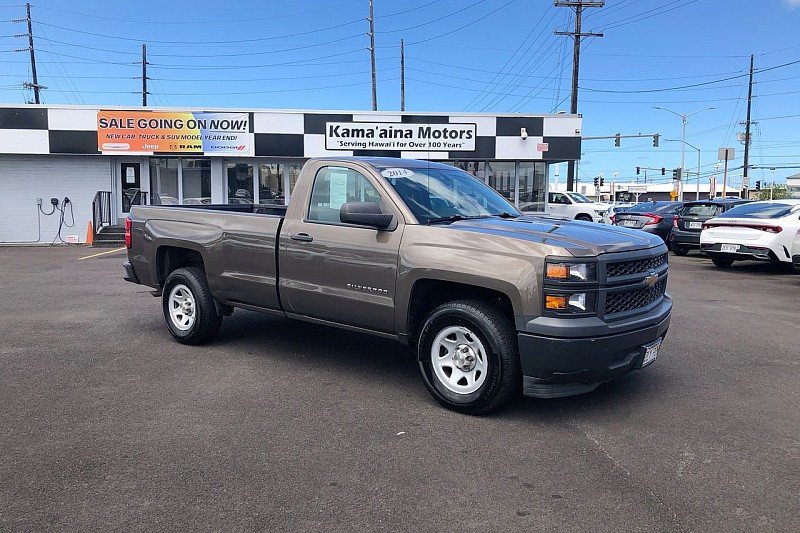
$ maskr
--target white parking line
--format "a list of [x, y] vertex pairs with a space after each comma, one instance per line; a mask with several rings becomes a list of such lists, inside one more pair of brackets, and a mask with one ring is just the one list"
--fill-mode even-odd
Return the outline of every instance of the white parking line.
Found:
[[101, 256], [109, 254], [126, 250], [126, 249], [127, 248], [123, 247], [121, 248], [115, 249], [102, 252], [87, 256], [78, 258], [78, 260], [82, 260]]

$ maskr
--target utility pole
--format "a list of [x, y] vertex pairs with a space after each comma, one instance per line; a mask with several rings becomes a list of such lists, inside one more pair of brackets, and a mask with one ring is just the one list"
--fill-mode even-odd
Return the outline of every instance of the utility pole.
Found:
[[400, 105], [401, 111], [405, 111], [405, 78], [404, 55], [404, 41], [405, 40], [401, 39], [400, 44]]
[[369, 21], [370, 52], [371, 62], [372, 95], [372, 110], [377, 111], [376, 63], [375, 56], [375, 36], [374, 25], [373, 4], [373, 0], [369, 0], [369, 16], [367, 20]]
[[[564, 31], [555, 31], [556, 35], [572, 36], [574, 43], [573, 54], [572, 88], [570, 114], [578, 114], [578, 102], [580, 51], [582, 37], [602, 37], [604, 33], [582, 32], [582, 19], [583, 9], [589, 7], [604, 7], [605, 1], [587, 0], [554, 0], [554, 7], [569, 7], [575, 9], [575, 22], [574, 31], [570, 32]], [[575, 184], [576, 170], [576, 166], [575, 161], [568, 161], [567, 190], [572, 190]]]
[[749, 151], [751, 135], [751, 109], [754, 67], [754, 56], [752, 53], [750, 59], [749, 81], [747, 107], [745, 129], [743, 172], [743, 181], [747, 187], [745, 193], [749, 187]]
[[142, 103], [143, 107], [147, 107], [147, 97], [148, 93], [147, 88], [147, 59], [146, 57], [147, 53], [146, 44], [142, 44]]
[[27, 33], [29, 45], [32, 78], [32, 82], [30, 85], [34, 92], [34, 104], [41, 104], [40, 95], [40, 89], [41, 87], [38, 82], [36, 67], [34, 43], [32, 28], [31, 11], [31, 7], [30, 3], [26, 3], [26, 11]]

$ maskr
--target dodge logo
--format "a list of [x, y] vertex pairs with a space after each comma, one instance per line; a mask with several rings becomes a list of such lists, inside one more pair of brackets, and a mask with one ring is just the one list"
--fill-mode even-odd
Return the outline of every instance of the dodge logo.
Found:
[[658, 274], [654, 272], [652, 272], [643, 280], [645, 285], [648, 287], [652, 287], [654, 286], [658, 283], [659, 279]]

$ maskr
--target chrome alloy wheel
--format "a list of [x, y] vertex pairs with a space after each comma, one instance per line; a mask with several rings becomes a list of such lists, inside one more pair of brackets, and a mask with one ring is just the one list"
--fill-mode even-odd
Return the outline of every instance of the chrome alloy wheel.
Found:
[[194, 325], [196, 318], [196, 303], [193, 295], [186, 285], [180, 284], [174, 286], [170, 293], [168, 302], [170, 317], [174, 326], [182, 331], [187, 331]]
[[487, 355], [483, 345], [477, 336], [467, 328], [462, 326], [449, 326], [440, 331], [434, 340], [431, 347], [431, 362], [436, 376], [442, 385], [452, 392], [459, 394], [470, 394], [479, 389], [484, 382], [487, 374], [488, 366]]

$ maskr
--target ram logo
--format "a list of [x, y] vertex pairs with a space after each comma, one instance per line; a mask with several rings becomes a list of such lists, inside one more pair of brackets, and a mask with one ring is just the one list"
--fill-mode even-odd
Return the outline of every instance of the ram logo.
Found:
[[643, 279], [644, 283], [647, 287], [651, 287], [655, 286], [658, 282], [659, 281], [659, 277], [657, 273], [653, 272], [651, 272], [648, 276]]

